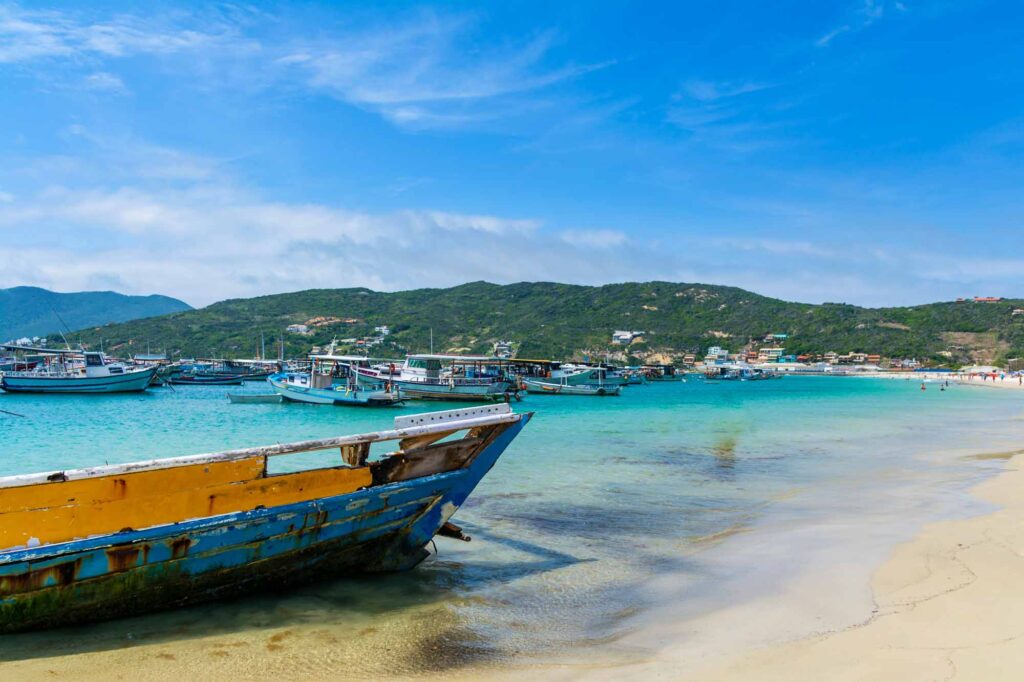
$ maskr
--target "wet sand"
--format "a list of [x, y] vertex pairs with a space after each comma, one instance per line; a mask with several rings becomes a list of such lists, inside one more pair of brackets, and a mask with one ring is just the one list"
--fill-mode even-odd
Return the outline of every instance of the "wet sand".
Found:
[[1008, 471], [976, 488], [977, 496], [1002, 506], [998, 512], [978, 517], [929, 525], [914, 541], [901, 545], [875, 575], [872, 582], [876, 607], [868, 621], [848, 629], [752, 653], [697, 677], [706, 680], [791, 680], [811, 675], [820, 680], [1020, 680], [1024, 657], [1024, 512], [1024, 459], [1019, 455], [1006, 462]]
[[[927, 525], [912, 541], [900, 544], [872, 577], [873, 608], [862, 622], [791, 641], [782, 641], [727, 656], [708, 655], [708, 665], [694, 665], [695, 651], [682, 640], [699, 637], [699, 633], [678, 631], [665, 624], [673, 642], [640, 662], [562, 665], [533, 671], [530, 676], [553, 679], [590, 679], [699, 680], [707, 682], [788, 681], [802, 679], [846, 681], [875, 680], [927, 681], [940, 680], [1019, 680], [1024, 665], [1024, 510], [1024, 452], [980, 456], [976, 459], [1005, 459], [1006, 471], [976, 487], [973, 492], [980, 499], [999, 506], [998, 511], [967, 519], [944, 521]], [[813, 588], [809, 593], [804, 618], [813, 618], [816, 610]], [[779, 633], [785, 633], [788, 624], [779, 622]]]

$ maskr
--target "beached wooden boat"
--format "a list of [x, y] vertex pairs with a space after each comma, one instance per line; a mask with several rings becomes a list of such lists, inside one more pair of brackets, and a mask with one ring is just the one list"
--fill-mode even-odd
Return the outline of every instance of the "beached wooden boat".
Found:
[[565, 382], [559, 382], [543, 381], [535, 379], [522, 379], [522, 383], [527, 393], [557, 395], [615, 396], [620, 395], [622, 388], [618, 385], [611, 386], [607, 385], [594, 385], [588, 384], [576, 385]]
[[89, 351], [68, 351], [55, 354], [50, 361], [29, 371], [7, 371], [0, 374], [0, 388], [8, 392], [37, 393], [67, 393], [79, 394], [133, 392], [144, 391], [152, 382], [157, 371], [157, 367], [132, 367], [116, 362], [109, 362], [103, 353]]
[[[0, 632], [27, 630], [117, 617], [368, 571], [411, 569], [429, 555], [425, 548], [436, 534], [462, 535], [448, 521], [530, 418], [503, 404], [398, 417], [389, 431], [200, 455], [0, 478]], [[340, 448], [339, 465], [275, 475], [267, 474], [268, 457]], [[393, 440], [394, 451], [374, 461], [368, 461], [370, 445]]]

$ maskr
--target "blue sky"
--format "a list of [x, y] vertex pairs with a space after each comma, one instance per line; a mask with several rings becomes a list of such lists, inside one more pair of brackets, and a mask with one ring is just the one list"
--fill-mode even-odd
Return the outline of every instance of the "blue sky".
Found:
[[651, 279], [729, 284], [792, 300], [880, 305], [916, 303], [972, 295], [1024, 295], [1024, 165], [1024, 6], [1015, 3], [852, 0], [839, 2], [495, 3], [491, 5], [380, 3], [264, 4], [0, 3], [0, 287], [27, 284], [63, 290], [98, 289], [176, 295], [197, 306], [225, 298], [321, 287], [367, 286], [387, 290], [487, 281], [555, 280], [588, 284]]

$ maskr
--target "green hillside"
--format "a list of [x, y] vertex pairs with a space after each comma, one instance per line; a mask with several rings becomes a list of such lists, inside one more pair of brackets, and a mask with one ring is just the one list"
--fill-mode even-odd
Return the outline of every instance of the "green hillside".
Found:
[[[617, 284], [595, 287], [548, 283], [522, 283], [502, 286], [479, 281], [451, 288], [384, 293], [361, 289], [314, 290], [219, 302], [206, 308], [84, 330], [75, 334], [85, 344], [124, 354], [158, 347], [173, 355], [242, 357], [254, 355], [262, 331], [271, 349], [282, 335], [287, 356], [304, 354], [313, 344], [372, 335], [373, 326], [387, 324], [393, 329], [388, 343], [372, 351], [376, 355], [428, 351], [432, 329], [435, 351], [489, 352], [495, 339], [516, 341], [519, 356], [568, 357], [623, 348], [610, 345], [611, 331], [618, 329], [645, 331], [643, 342], [628, 347], [631, 354], [657, 351], [675, 355], [719, 344], [734, 350], [767, 333], [788, 333], [787, 352], [871, 352], [893, 357], [913, 357], [950, 362], [986, 361], [1024, 355], [1024, 315], [1011, 315], [1024, 301], [989, 303], [939, 303], [910, 307], [871, 309], [842, 304], [813, 305], [781, 301], [731, 287], [660, 282]], [[304, 323], [316, 317], [353, 318], [356, 323], [332, 322], [317, 328], [308, 336], [284, 333], [285, 326]]]
[[146, 296], [129, 296], [113, 292], [91, 292], [59, 293], [40, 288], [23, 286], [0, 290], [0, 341], [11, 340], [23, 337], [42, 336], [62, 329], [61, 319], [72, 329], [155, 316], [191, 309], [185, 302], [169, 297], [156, 295]]

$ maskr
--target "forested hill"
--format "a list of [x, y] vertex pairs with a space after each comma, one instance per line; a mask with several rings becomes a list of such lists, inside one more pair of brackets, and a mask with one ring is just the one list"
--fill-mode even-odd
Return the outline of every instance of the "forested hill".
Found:
[[169, 297], [156, 295], [146, 296], [129, 296], [109, 291], [61, 293], [40, 288], [22, 286], [0, 290], [0, 342], [25, 337], [42, 336], [62, 329], [61, 319], [72, 329], [137, 319], [192, 309], [185, 302]]
[[[388, 293], [359, 289], [314, 290], [219, 302], [206, 308], [84, 330], [76, 334], [84, 343], [125, 353], [141, 351], [148, 345], [188, 356], [253, 356], [262, 331], [270, 348], [282, 334], [288, 355], [304, 354], [312, 344], [373, 335], [373, 326], [390, 325], [389, 343], [373, 352], [427, 352], [432, 329], [435, 351], [489, 352], [494, 340], [507, 339], [517, 343], [518, 355], [565, 358], [608, 349], [614, 329], [644, 331], [643, 341], [630, 346], [630, 352], [667, 351], [670, 355], [720, 345], [734, 350], [767, 333], [787, 333], [787, 352], [870, 352], [892, 357], [917, 357], [954, 362], [1012, 357], [1024, 353], [1024, 315], [1013, 313], [1024, 301], [940, 303], [908, 307], [872, 309], [842, 304], [814, 305], [781, 301], [732, 287], [661, 282], [613, 284], [595, 287], [548, 283], [495, 284], [476, 282], [445, 289], [425, 289]], [[283, 332], [288, 324], [311, 324], [311, 336]]]

